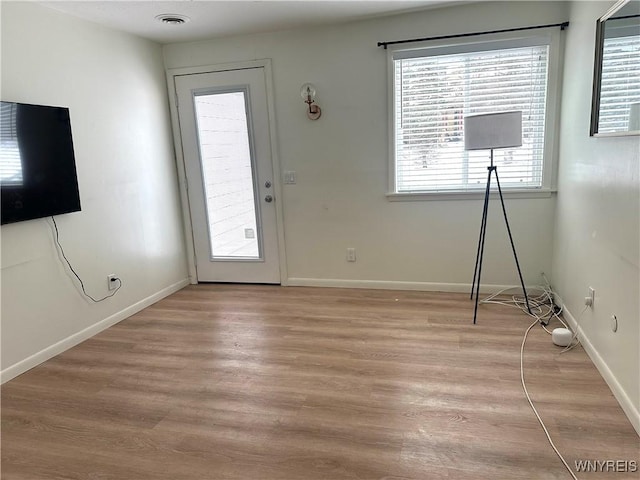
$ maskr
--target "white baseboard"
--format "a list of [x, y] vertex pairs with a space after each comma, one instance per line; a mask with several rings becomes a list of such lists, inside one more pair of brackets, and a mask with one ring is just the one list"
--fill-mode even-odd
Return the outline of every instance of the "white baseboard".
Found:
[[147, 307], [171, 294], [176, 292], [189, 284], [189, 279], [184, 279], [179, 281], [100, 321], [91, 325], [84, 329], [4, 369], [0, 373], [0, 383], [4, 383], [55, 356], [71, 348], [119, 322], [131, 316]]
[[569, 310], [563, 304], [563, 316], [568, 322], [574, 332], [577, 330], [581, 344], [589, 357], [599, 371], [634, 428], [640, 437], [640, 412], [639, 407], [632, 402], [630, 398], [604, 360]]
[[[376, 289], [397, 290], [429, 291], [461, 293], [469, 293], [471, 288], [471, 284], [459, 283], [443, 283], [421, 282], [368, 280], [332, 279], [303, 278], [289, 278], [287, 281], [287, 286], [302, 286], [321, 287], [344, 288]], [[480, 288], [480, 292], [484, 294], [489, 293], [494, 293], [504, 289], [517, 288], [512, 285], [481, 284]]]

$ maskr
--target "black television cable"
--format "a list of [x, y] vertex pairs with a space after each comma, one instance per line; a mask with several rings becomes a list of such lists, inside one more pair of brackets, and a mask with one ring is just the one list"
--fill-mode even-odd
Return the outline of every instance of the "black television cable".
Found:
[[115, 295], [119, 291], [123, 284], [122, 280], [119, 278], [114, 278], [113, 281], [118, 281], [118, 287], [110, 294], [100, 299], [96, 299], [92, 296], [86, 292], [85, 286], [81, 278], [76, 272], [67, 257], [61, 244], [59, 240], [59, 231], [54, 216], [51, 217], [55, 231], [55, 240], [56, 244], [59, 249], [61, 254], [64, 259], [70, 270], [77, 279], [81, 285], [82, 293], [88, 298], [95, 303], [101, 302]]

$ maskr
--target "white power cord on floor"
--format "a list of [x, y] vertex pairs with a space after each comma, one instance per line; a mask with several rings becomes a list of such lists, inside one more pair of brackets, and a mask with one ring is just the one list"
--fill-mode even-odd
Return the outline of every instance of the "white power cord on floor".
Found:
[[524, 392], [529, 404], [533, 411], [545, 434], [549, 443], [556, 454], [560, 459], [574, 480], [578, 480], [576, 476], [555, 445], [545, 425], [533, 403], [527, 389], [524, 377], [524, 368], [523, 361], [525, 344], [528, 335], [531, 330], [539, 321], [537, 318], [526, 330], [522, 342], [520, 352], [520, 373], [521, 381]]
[[[543, 276], [547, 285], [543, 287], [528, 287], [529, 290], [538, 290], [543, 292], [538, 295], [528, 297], [531, 313], [527, 307], [525, 297], [512, 296], [511, 300], [496, 300], [496, 297], [507, 292], [510, 288], [504, 289], [482, 300], [481, 303], [494, 303], [518, 308], [523, 312], [529, 316], [536, 319], [527, 329], [524, 334], [520, 351], [520, 373], [521, 383], [527, 400], [543, 430], [552, 449], [560, 459], [573, 479], [578, 480], [573, 471], [555, 445], [547, 428], [539, 414], [529, 394], [524, 377], [524, 352], [527, 336], [534, 326], [539, 323], [548, 334], [553, 334], [546, 327], [553, 317], [560, 322], [564, 327], [568, 329], [567, 325], [559, 315], [563, 308], [556, 309], [553, 298], [555, 294], [545, 276]], [[571, 346], [559, 353], [563, 353], [575, 347], [579, 342], [573, 343], [577, 338], [577, 327], [570, 345]], [[582, 316], [583, 310], [578, 319]]]
[[526, 301], [524, 297], [513, 295], [510, 300], [497, 300], [496, 298], [508, 291], [519, 287], [507, 288], [493, 294], [479, 301], [482, 303], [490, 303], [516, 307], [528, 315], [538, 320], [543, 328], [548, 334], [553, 333], [545, 327], [553, 317], [557, 320], [567, 329], [567, 325], [559, 315], [563, 311], [561, 306], [557, 311], [553, 299], [554, 292], [549, 287], [536, 286], [532, 287], [528, 287], [528, 291], [537, 290], [543, 292], [535, 296], [528, 296], [529, 304], [531, 308], [531, 314], [526, 307]]

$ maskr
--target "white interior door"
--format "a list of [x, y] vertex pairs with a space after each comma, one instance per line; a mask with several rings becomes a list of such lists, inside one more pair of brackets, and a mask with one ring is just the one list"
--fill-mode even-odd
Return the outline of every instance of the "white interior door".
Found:
[[280, 283], [278, 243], [267, 95], [264, 67], [175, 76], [178, 111], [196, 261], [197, 280], [201, 282], [216, 282]]

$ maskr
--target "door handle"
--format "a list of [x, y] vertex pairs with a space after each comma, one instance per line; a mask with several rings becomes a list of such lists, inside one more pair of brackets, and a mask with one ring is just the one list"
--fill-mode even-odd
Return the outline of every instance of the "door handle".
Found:
[[265, 188], [270, 188], [272, 185], [271, 181], [267, 180], [265, 183]]
[[264, 199], [266, 201], [264, 202], [271, 203], [273, 200], [273, 196], [271, 195], [266, 195]]

